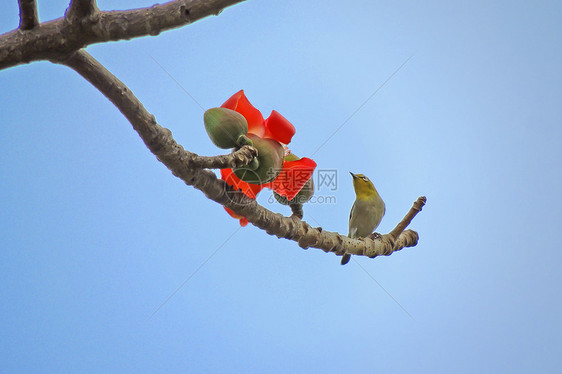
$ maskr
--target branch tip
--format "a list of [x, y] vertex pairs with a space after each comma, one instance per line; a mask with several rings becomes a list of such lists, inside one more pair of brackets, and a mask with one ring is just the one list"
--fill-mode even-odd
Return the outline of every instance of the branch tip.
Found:
[[419, 211], [421, 211], [423, 207], [426, 203], [427, 200], [425, 196], [420, 196], [414, 203], [413, 208]]

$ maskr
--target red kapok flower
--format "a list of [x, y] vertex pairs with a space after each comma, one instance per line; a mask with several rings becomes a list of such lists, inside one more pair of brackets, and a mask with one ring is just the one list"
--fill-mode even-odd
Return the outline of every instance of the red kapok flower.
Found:
[[280, 195], [284, 196], [289, 200], [293, 200], [306, 183], [311, 177], [317, 165], [316, 162], [309, 158], [303, 158], [293, 161], [284, 161], [282, 170], [275, 180], [269, 183], [268, 187], [275, 191]]
[[253, 199], [256, 199], [257, 195], [266, 185], [260, 185], [248, 183], [241, 180], [235, 175], [232, 169], [221, 169], [221, 178], [228, 184], [233, 187], [237, 190], [241, 190], [245, 195]]
[[260, 111], [253, 106], [246, 97], [243, 90], [240, 90], [221, 105], [221, 107], [233, 110], [243, 115], [246, 119], [248, 123], [248, 132], [263, 137], [265, 132], [264, 119]]
[[[266, 184], [259, 185], [245, 182], [238, 178], [231, 169], [221, 169], [221, 178], [234, 188], [240, 190], [250, 198], [255, 199], [258, 193], [265, 187], [271, 188], [280, 195], [284, 196], [289, 200], [293, 199], [311, 177], [316, 165], [314, 161], [308, 158], [304, 158], [294, 161], [284, 161], [282, 170], [275, 180]], [[233, 110], [243, 115], [246, 119], [248, 123], [248, 132], [263, 138], [270, 138], [282, 144], [289, 144], [296, 131], [295, 127], [284, 117], [281, 114], [274, 110], [267, 119], [264, 119], [260, 111], [253, 106], [246, 97], [243, 90], [241, 90], [225, 101], [222, 107]], [[240, 219], [241, 226], [246, 226], [248, 222], [246, 218], [236, 214], [232, 210], [225, 208], [229, 214], [235, 218]]]
[[222, 107], [233, 110], [243, 115], [246, 119], [248, 123], [248, 132], [256, 135], [262, 138], [271, 138], [283, 144], [288, 144], [291, 140], [296, 131], [292, 124], [280, 114], [276, 111], [272, 111], [271, 115], [264, 121], [264, 119], [260, 111], [253, 106], [246, 97], [243, 90], [240, 90], [220, 106]]

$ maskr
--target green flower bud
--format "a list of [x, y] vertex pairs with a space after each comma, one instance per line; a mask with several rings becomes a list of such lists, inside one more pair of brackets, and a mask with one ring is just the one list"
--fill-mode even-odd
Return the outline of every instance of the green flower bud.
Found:
[[251, 133], [247, 135], [253, 143], [253, 146], [258, 150], [257, 163], [252, 163], [247, 166], [235, 169], [233, 169], [235, 175], [243, 181], [254, 184], [265, 184], [275, 179], [282, 169], [284, 152], [283, 146], [278, 142], [272, 139], [263, 139]]
[[239, 137], [246, 135], [248, 131], [248, 126], [247, 121], [242, 114], [239, 113], [230, 109], [218, 107], [219, 108], [211, 108], [204, 113], [204, 122], [207, 133], [211, 140], [217, 147], [225, 149], [233, 148], [237, 146]]

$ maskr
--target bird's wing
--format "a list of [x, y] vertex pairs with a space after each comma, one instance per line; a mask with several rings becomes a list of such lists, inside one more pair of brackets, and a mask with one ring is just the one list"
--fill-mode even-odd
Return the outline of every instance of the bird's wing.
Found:
[[352, 228], [351, 225], [351, 219], [353, 215], [355, 207], [356, 207], [356, 203], [355, 201], [350, 212], [349, 223], [349, 228], [348, 237], [354, 238], [353, 237], [355, 236], [357, 229], [357, 227]]

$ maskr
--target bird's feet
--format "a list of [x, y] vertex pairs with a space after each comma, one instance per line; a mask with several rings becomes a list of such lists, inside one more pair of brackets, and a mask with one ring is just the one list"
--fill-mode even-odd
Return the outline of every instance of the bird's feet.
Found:
[[371, 234], [370, 233], [369, 238], [373, 240], [377, 239], [382, 238], [382, 234], [375, 232]]

